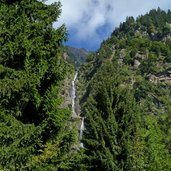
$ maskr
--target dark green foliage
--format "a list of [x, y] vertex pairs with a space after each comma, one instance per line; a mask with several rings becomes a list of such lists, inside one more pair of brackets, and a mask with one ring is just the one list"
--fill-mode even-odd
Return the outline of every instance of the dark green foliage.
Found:
[[133, 166], [135, 161], [132, 157], [136, 155], [133, 148], [135, 142], [137, 137], [137, 130], [139, 123], [140, 118], [138, 108], [137, 108], [133, 99], [128, 91], [126, 87], [122, 87], [121, 82], [122, 84], [123, 79], [117, 64], [106, 63], [97, 74], [91, 84], [91, 94], [84, 105], [84, 112], [86, 119], [86, 123], [87, 128], [84, 134], [84, 143], [86, 151], [85, 152], [88, 157], [87, 161], [90, 166], [90, 170], [127, 170], [131, 170]]
[[0, 138], [1, 139], [0, 146], [0, 162], [1, 160], [0, 166], [6, 170], [18, 170], [22, 168], [27, 167], [26, 166], [28, 162], [32, 157], [35, 152], [36, 149], [40, 147], [41, 141], [40, 136], [41, 138], [41, 127], [36, 127], [32, 124], [24, 124], [14, 118], [8, 114], [1, 111], [0, 120], [1, 124], [0, 125], [0, 131], [1, 129]]
[[[73, 132], [69, 130], [70, 128], [66, 126], [70, 115], [70, 111], [61, 107], [62, 99], [60, 96], [61, 84], [70, 68], [68, 64], [61, 58], [62, 54], [62, 42], [66, 40], [66, 30], [64, 26], [54, 29], [52, 26], [59, 16], [61, 11], [60, 8], [61, 7], [60, 3], [55, 3], [51, 5], [47, 5], [40, 1], [31, 0], [9, 1], [4, 0], [0, 2], [0, 107], [0, 140], [0, 168], [7, 170], [54, 170], [57, 166], [57, 162], [62, 162], [61, 158], [70, 148], [73, 141]], [[60, 147], [60, 151], [56, 150]]]

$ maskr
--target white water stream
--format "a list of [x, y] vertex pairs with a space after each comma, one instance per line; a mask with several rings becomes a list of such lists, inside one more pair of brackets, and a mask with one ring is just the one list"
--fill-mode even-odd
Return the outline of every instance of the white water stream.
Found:
[[75, 105], [76, 93], [75, 82], [77, 78], [78, 72], [76, 72], [74, 78], [72, 82], [72, 89], [71, 93], [72, 105], [72, 113], [73, 117], [77, 117], [76, 110], [75, 109]]
[[[79, 116], [76, 111], [76, 107], [75, 103], [76, 97], [76, 91], [75, 84], [78, 74], [78, 72], [76, 72], [73, 80], [72, 83], [71, 97], [72, 101], [72, 115], [74, 118], [79, 117]], [[79, 131], [79, 140], [81, 141], [83, 135], [84, 127], [84, 117], [81, 117], [81, 125]], [[80, 147], [83, 148], [84, 148], [83, 142], [82, 144], [80, 141]]]
[[[80, 133], [79, 137], [81, 141], [83, 135], [84, 127], [84, 117], [82, 117], [81, 120]], [[84, 147], [83, 143], [80, 143], [80, 147], [83, 148], [84, 148]]]

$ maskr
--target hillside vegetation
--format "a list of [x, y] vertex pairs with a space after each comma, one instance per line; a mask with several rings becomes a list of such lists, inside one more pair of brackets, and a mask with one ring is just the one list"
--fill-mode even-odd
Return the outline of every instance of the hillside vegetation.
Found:
[[152, 10], [147, 14], [143, 16], [139, 16], [136, 20], [132, 17], [127, 17], [126, 21], [116, 28], [108, 39], [102, 43], [101, 47], [95, 55], [91, 55], [87, 58], [87, 62], [81, 68], [79, 74], [79, 91], [80, 101], [82, 108], [82, 115], [85, 115], [86, 128], [83, 141], [85, 148], [85, 162], [87, 165], [87, 170], [94, 170], [119, 171], [123, 170], [136, 171], [166, 171], [171, 170], [171, 109], [171, 88], [171, 11], [166, 12], [159, 9]]

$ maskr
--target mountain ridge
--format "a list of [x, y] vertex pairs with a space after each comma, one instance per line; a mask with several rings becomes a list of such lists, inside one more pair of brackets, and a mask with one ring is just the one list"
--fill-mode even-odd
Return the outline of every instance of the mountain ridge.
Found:
[[68, 46], [66, 46], [65, 49], [65, 53], [66, 53], [65, 55], [69, 62], [73, 63], [76, 67], [76, 68], [78, 67], [86, 61], [87, 56], [91, 54], [92, 53], [94, 52], [89, 51], [84, 48], [79, 48]]

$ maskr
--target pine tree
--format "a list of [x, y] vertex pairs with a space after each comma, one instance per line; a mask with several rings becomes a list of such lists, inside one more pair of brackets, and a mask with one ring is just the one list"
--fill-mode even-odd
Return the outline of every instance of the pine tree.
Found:
[[[39, 165], [44, 165], [44, 170], [49, 170], [56, 167], [56, 163], [52, 160], [54, 157], [59, 159], [58, 149], [61, 144], [72, 140], [72, 133], [67, 131], [63, 132], [70, 113], [67, 109], [62, 109], [60, 105], [62, 101], [60, 94], [60, 85], [68, 70], [68, 66], [61, 57], [61, 45], [66, 39], [66, 29], [63, 25], [57, 29], [53, 28], [53, 23], [59, 18], [61, 11], [61, 3], [54, 3], [50, 5], [46, 5], [44, 1], [30, 0], [2, 0], [0, 3], [0, 118], [1, 122], [0, 127], [0, 139], [2, 140], [0, 143], [0, 168], [7, 170], [25, 170], [30, 169], [31, 171], [34, 165], [38, 171]], [[46, 157], [46, 152], [52, 151], [52, 146], [55, 153], [51, 156]], [[41, 157], [37, 157], [37, 163], [32, 161], [38, 155], [45, 157], [41, 161]], [[60, 152], [67, 149], [61, 147]], [[48, 167], [46, 163], [47, 162], [51, 163]]]

